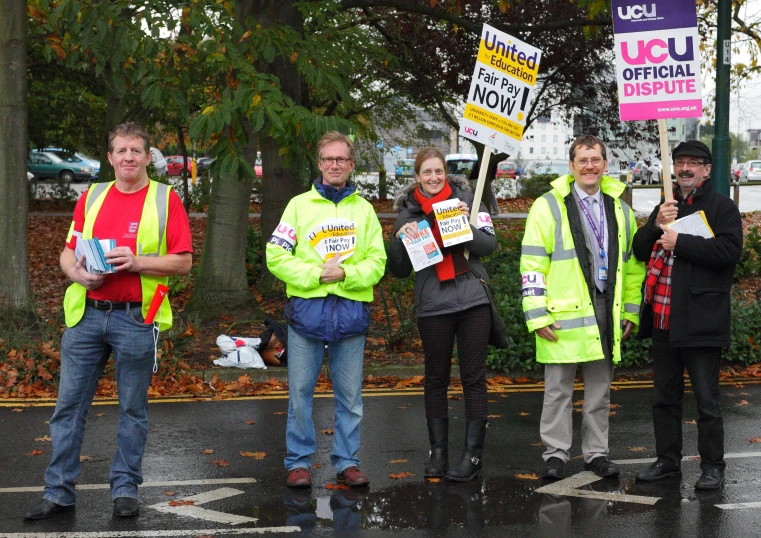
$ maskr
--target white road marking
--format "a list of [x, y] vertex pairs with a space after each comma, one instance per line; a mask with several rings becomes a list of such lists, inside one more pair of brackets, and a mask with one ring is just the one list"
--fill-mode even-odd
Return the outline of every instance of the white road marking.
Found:
[[582, 472], [565, 479], [544, 486], [534, 491], [540, 493], [564, 496], [570, 496], [618, 502], [623, 502], [649, 505], [653, 505], [659, 501], [660, 497], [652, 497], [610, 492], [601, 492], [576, 489], [603, 479], [590, 471], [582, 471]]
[[153, 537], [160, 538], [171, 538], [176, 537], [185, 538], [189, 536], [215, 536], [276, 533], [287, 533], [300, 532], [302, 528], [295, 526], [285, 526], [281, 527], [243, 528], [231, 529], [227, 528], [217, 529], [158, 530], [94, 532], [70, 532], [36, 533], [29, 532], [21, 533], [0, 533], [0, 538], [149, 538]]
[[[652, 463], [656, 461], [656, 458], [642, 458], [640, 459], [611, 460], [612, 462], [621, 465]], [[761, 457], [761, 452], [742, 452], [740, 453], [725, 454], [723, 458], [728, 459], [748, 458]], [[682, 458], [682, 461], [700, 461], [700, 455], [696, 455], [694, 456], [686, 456]]]
[[161, 512], [211, 521], [217, 523], [236, 525], [246, 523], [255, 523], [258, 519], [249, 517], [230, 514], [201, 508], [199, 505], [218, 500], [242, 494], [245, 492], [231, 488], [222, 488], [214, 490], [176, 500], [193, 501], [196, 503], [192, 505], [171, 506], [168, 501], [161, 502], [147, 507]]
[[[193, 480], [144, 482], [140, 487], [169, 487], [191, 485], [208, 485], [231, 484], [242, 484], [255, 483], [258, 481], [253, 478], [228, 478], [226, 479], [207, 479]], [[0, 488], [0, 493], [16, 493], [39, 492], [44, 491], [44, 486], [36, 486], [32, 487], [18, 487]], [[110, 484], [77, 484], [76, 490], [93, 490], [110, 489]]]
[[756, 508], [761, 507], [761, 502], [744, 502], [746, 503], [741, 503], [719, 504], [715, 505], [716, 507], [727, 510], [735, 509]]

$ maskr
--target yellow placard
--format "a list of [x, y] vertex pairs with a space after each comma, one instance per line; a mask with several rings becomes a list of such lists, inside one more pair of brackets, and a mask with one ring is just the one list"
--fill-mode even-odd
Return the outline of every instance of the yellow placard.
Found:
[[502, 46], [492, 50], [487, 50], [485, 41], [482, 38], [480, 45], [477, 58], [477, 62], [481, 63], [532, 86], [536, 84], [538, 70], [539, 66], [538, 61], [534, 61], [534, 67], [530, 68], [525, 57], [519, 59], [514, 51], [502, 52], [505, 50]]
[[521, 140], [523, 135], [523, 126], [501, 116], [475, 105], [468, 103], [465, 109], [464, 118], [498, 131], [516, 140]]

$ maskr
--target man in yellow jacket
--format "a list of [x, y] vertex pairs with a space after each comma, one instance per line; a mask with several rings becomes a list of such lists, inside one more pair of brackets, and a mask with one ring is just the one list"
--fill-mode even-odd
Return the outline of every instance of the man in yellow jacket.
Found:
[[607, 164], [605, 144], [595, 136], [578, 137], [571, 146], [569, 166], [572, 173], [560, 177], [551, 183], [552, 190], [535, 201], [528, 216], [521, 254], [523, 309], [528, 329], [536, 333], [536, 359], [545, 365], [545, 391], [540, 431], [545, 450], [543, 457], [546, 464], [545, 479], [561, 479], [564, 475], [564, 465], [569, 460], [572, 437], [572, 399], [574, 381], [579, 364], [584, 380], [582, 446], [585, 468], [603, 477], [616, 477], [620, 471], [608, 458], [608, 423], [613, 366], [621, 360], [621, 341], [629, 336], [637, 324], [645, 266], [631, 255], [632, 241], [636, 228], [634, 213], [619, 197], [625, 188], [622, 183], [603, 174]]
[[289, 404], [286, 438], [287, 453], [284, 463], [288, 472], [287, 485], [293, 487], [311, 487], [312, 456], [316, 449], [316, 437], [312, 414], [313, 395], [327, 344], [336, 407], [331, 462], [338, 472], [338, 480], [350, 486], [366, 486], [370, 481], [359, 467], [362, 376], [365, 338], [370, 319], [369, 303], [373, 301], [373, 288], [384, 274], [386, 257], [381, 227], [372, 205], [362, 198], [348, 179], [354, 168], [355, 157], [353, 144], [349, 138], [339, 132], [328, 132], [317, 142], [318, 163], [321, 174], [309, 191], [290, 200], [266, 247], [267, 266], [274, 275], [287, 284], [288, 358]]

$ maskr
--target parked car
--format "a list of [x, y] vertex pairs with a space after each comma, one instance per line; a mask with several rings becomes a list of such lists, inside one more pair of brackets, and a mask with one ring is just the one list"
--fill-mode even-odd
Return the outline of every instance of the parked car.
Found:
[[761, 180], [761, 160], [751, 160], [745, 162], [743, 168], [740, 173], [739, 181], [743, 182], [752, 181], [756, 181]]
[[539, 174], [547, 174], [559, 176], [571, 173], [568, 162], [564, 160], [536, 160], [528, 163], [524, 170], [524, 174], [528, 176]]
[[257, 153], [257, 157], [255, 163], [255, 173], [257, 178], [261, 179], [263, 173], [261, 155]]
[[637, 161], [632, 169], [632, 183], [640, 182], [641, 183], [645, 183], [649, 169], [648, 165], [643, 161]]
[[740, 176], [742, 171], [745, 167], [747, 163], [739, 163], [736, 167], [732, 174], [733, 176], [734, 181], [740, 181]]
[[515, 163], [508, 161], [502, 161], [497, 165], [496, 176], [497, 179], [508, 178], [516, 178], [517, 172], [517, 167]]
[[66, 160], [58, 156], [56, 153], [43, 151], [33, 150], [28, 155], [27, 165], [30, 172], [38, 179], [51, 179], [60, 178], [69, 183], [78, 181], [82, 182], [91, 181], [97, 177], [92, 166], [82, 161], [77, 162]]
[[447, 154], [445, 158], [448, 176], [453, 177], [459, 177], [465, 179], [470, 179], [474, 167], [478, 161], [477, 155], [473, 154]]
[[211, 157], [200, 157], [196, 159], [196, 166], [197, 174], [201, 174], [210, 168], [215, 159]]
[[414, 177], [414, 159], [400, 159], [397, 163], [395, 170], [395, 177], [397, 180], [401, 178], [410, 178]]
[[[183, 157], [179, 155], [171, 156], [165, 158], [167, 166], [167, 172], [169, 176], [179, 176], [184, 168]], [[189, 156], [187, 159], [187, 168], [190, 173], [192, 160]]]
[[163, 155], [159, 149], [151, 147], [150, 150], [152, 158], [151, 159], [151, 163], [155, 171], [156, 176], [162, 177], [168, 175], [168, 170], [167, 163]]
[[83, 163], [88, 164], [93, 167], [95, 175], [94, 180], [98, 179], [100, 167], [100, 161], [80, 152], [73, 152], [61, 148], [51, 147], [40, 150], [41, 151], [52, 153], [69, 162], [78, 163]]
[[36, 177], [31, 172], [27, 171], [27, 180], [30, 181], [34, 179]]

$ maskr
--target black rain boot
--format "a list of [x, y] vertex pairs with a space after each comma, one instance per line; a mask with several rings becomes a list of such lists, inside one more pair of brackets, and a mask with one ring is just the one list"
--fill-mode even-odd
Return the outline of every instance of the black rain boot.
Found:
[[465, 449], [459, 462], [446, 473], [446, 478], [450, 480], [463, 482], [473, 480], [482, 470], [482, 458], [486, 428], [489, 426], [486, 420], [468, 421], [466, 425]]
[[429, 452], [430, 459], [425, 468], [424, 476], [428, 478], [443, 478], [448, 468], [448, 419], [441, 419], [426, 417], [431, 448]]

